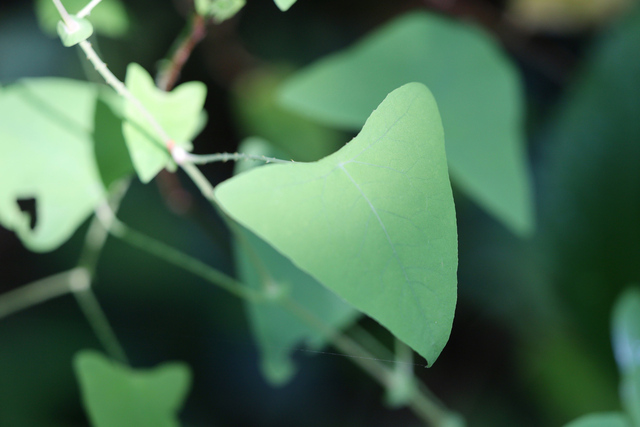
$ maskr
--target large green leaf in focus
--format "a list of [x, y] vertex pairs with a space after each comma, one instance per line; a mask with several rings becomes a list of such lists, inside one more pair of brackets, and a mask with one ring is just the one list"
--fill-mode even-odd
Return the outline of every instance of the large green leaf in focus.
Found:
[[[240, 279], [255, 290], [269, 293], [274, 297], [263, 301], [246, 300], [247, 312], [254, 335], [260, 348], [262, 373], [274, 385], [284, 384], [296, 371], [289, 354], [301, 344], [318, 350], [325, 345], [327, 338], [319, 331], [283, 307], [278, 295], [286, 294], [299, 305], [304, 307], [327, 326], [336, 330], [340, 330], [355, 320], [360, 313], [312, 277], [298, 268], [287, 258], [245, 228], [238, 226], [235, 230], [238, 235], [235, 244], [236, 262]], [[249, 138], [240, 145], [239, 152], [260, 156], [279, 157], [278, 151], [272, 148], [266, 141], [256, 138]], [[236, 163], [236, 173], [239, 173], [264, 162], [245, 161]]]
[[358, 136], [339, 151], [317, 162], [269, 165], [239, 175], [217, 186], [215, 194], [224, 212], [290, 259], [296, 265], [360, 310], [378, 321], [433, 364], [446, 343], [451, 329], [456, 300], [457, 241], [455, 212], [447, 168], [442, 127], [436, 103], [428, 89], [420, 83], [410, 83], [392, 92], [371, 116]]
[[[94, 8], [88, 18], [96, 32], [108, 36], [115, 38], [123, 36], [128, 30], [130, 23], [129, 16], [123, 3], [119, 0], [102, 0], [99, 5]], [[35, 0], [35, 11], [41, 28], [46, 32], [50, 34], [56, 34], [56, 27], [61, 18], [52, 0]], [[90, 2], [87, 0], [63, 0], [62, 3], [70, 14], [76, 14]]]
[[[152, 78], [140, 65], [132, 63], [128, 66], [125, 82], [128, 89], [133, 95], [151, 114], [177, 145], [188, 150], [192, 149], [191, 139], [201, 130], [201, 117], [207, 90], [206, 86], [200, 82], [190, 82], [182, 84], [170, 92], [164, 92], [156, 87]], [[153, 179], [158, 172], [164, 168], [174, 171], [176, 166], [169, 153], [163, 144], [162, 138], [140, 110], [132, 102], [126, 101], [125, 106], [125, 116], [128, 120], [123, 123], [124, 136], [135, 168], [141, 181], [146, 183]]]
[[[115, 94], [108, 88], [88, 83], [62, 79], [47, 78], [24, 80], [0, 91], [0, 221], [4, 227], [15, 231], [26, 246], [35, 251], [46, 251], [54, 249], [66, 241], [106, 195], [95, 157], [111, 156], [117, 146], [113, 144], [103, 147], [99, 153], [94, 153], [94, 123], [101, 123], [107, 114], [115, 115], [106, 105], [117, 108]], [[111, 175], [111, 180], [126, 174], [128, 159], [120, 157], [105, 166], [104, 172]], [[21, 209], [17, 201], [30, 201], [35, 198], [35, 219]], [[95, 109], [98, 102], [104, 104], [105, 108]], [[116, 116], [115, 123], [119, 126]]]
[[181, 407], [189, 389], [191, 378], [189, 368], [183, 363], [168, 363], [149, 370], [135, 370], [119, 364], [94, 351], [82, 351], [75, 356], [74, 363], [75, 372], [80, 385], [84, 405], [93, 427], [179, 427], [177, 413]]
[[632, 427], [625, 415], [621, 413], [611, 412], [613, 413], [601, 413], [586, 415], [567, 424], [563, 427]]
[[472, 198], [512, 230], [520, 235], [529, 235], [535, 226], [530, 175], [526, 161], [523, 128], [523, 103], [519, 78], [514, 67], [491, 38], [478, 28], [453, 22], [447, 19], [424, 13], [412, 13], [394, 21], [350, 48], [321, 60], [293, 76], [283, 87], [281, 97], [283, 104], [292, 110], [328, 124], [350, 129], [359, 129], [375, 106], [393, 89], [408, 82], [421, 82], [428, 86], [437, 100], [445, 131], [446, 148], [452, 180]]

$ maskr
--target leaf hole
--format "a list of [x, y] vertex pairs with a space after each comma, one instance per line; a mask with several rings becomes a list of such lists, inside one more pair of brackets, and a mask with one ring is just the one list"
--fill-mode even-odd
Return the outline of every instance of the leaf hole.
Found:
[[27, 198], [17, 199], [17, 204], [20, 210], [30, 216], [30, 229], [33, 230], [36, 226], [37, 221], [36, 208], [36, 199], [32, 197], [33, 198]]

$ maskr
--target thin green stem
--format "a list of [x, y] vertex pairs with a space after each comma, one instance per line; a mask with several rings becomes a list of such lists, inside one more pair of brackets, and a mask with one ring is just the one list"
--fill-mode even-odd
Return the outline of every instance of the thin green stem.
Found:
[[197, 167], [193, 164], [188, 162], [181, 163], [182, 168], [196, 185], [204, 197], [208, 200], [214, 204], [214, 206], [218, 206], [217, 198], [216, 200], [215, 195], [214, 188], [211, 184]]
[[98, 212], [98, 216], [101, 220], [104, 227], [114, 236], [133, 246], [196, 275], [243, 299], [256, 301], [264, 299], [262, 295], [234, 279], [197, 259], [178, 250], [166, 244], [130, 228], [106, 211], [103, 205]]
[[174, 145], [171, 138], [154, 117], [130, 91], [126, 87], [108, 68], [106, 64], [102, 61], [93, 48], [90, 42], [85, 40], [78, 44], [87, 56], [87, 58], [93, 65], [96, 70], [104, 79], [118, 94], [122, 96], [138, 110], [153, 128], [168, 149], [171, 149]]
[[181, 37], [177, 43], [177, 47], [173, 52], [170, 59], [165, 62], [166, 65], [162, 68], [156, 79], [156, 85], [161, 89], [165, 91], [171, 90], [175, 85], [185, 64], [195, 47], [206, 35], [206, 23], [203, 17], [196, 14], [193, 14], [187, 31], [182, 33], [187, 35]]
[[77, 25], [71, 18], [69, 14], [64, 6], [61, 2], [60, 0], [52, 0], [62, 19], [64, 23], [70, 31], [74, 31], [76, 29]]
[[220, 153], [204, 155], [199, 155], [187, 153], [186, 158], [187, 161], [193, 164], [204, 164], [216, 162], [221, 162], [245, 160], [251, 160], [262, 161], [266, 163], [293, 163], [293, 161], [284, 160], [275, 158], [258, 155], [252, 155], [244, 153], [231, 153], [223, 152], [225, 153]]
[[71, 277], [75, 274], [77, 269], [75, 269], [53, 275], [30, 283], [13, 290], [0, 295], [0, 319], [15, 313], [58, 297], [72, 292], [71, 285]]
[[[375, 356], [355, 341], [329, 326], [306, 309], [290, 298], [285, 296], [281, 301], [283, 307], [325, 336], [331, 344], [381, 384], [385, 388], [393, 387], [393, 372], [382, 364], [380, 359]], [[453, 426], [464, 427], [464, 422], [459, 415], [450, 411], [436, 399], [430, 399], [428, 389], [426, 394], [423, 388], [418, 388], [412, 393], [408, 403], [413, 412], [430, 426], [437, 427]], [[404, 354], [404, 369], [412, 369], [413, 362], [407, 359]]]
[[[81, 310], [105, 349], [113, 358], [128, 365], [128, 360], [125, 352], [98, 301], [91, 287], [94, 279], [98, 262], [108, 236], [107, 232], [102, 226], [98, 217], [94, 216], [87, 231], [83, 248], [79, 258], [78, 264], [87, 276], [82, 280], [77, 280], [73, 290], [73, 294]], [[129, 182], [123, 182], [121, 186], [113, 192], [109, 205], [111, 210], [117, 210], [129, 186]]]
[[93, 0], [79, 12], [75, 15], [79, 18], [85, 18], [85, 17], [90, 15], [91, 11], [102, 1], [100, 0]]
[[97, 337], [111, 357], [125, 364], [129, 364], [126, 354], [117, 337], [91, 288], [91, 280], [87, 271], [86, 278], [86, 283], [84, 287], [80, 287], [74, 290], [73, 294], [78, 304], [88, 321]]
[[350, 356], [350, 359], [385, 387], [389, 385], [389, 370], [383, 366], [376, 357], [351, 339], [325, 323], [288, 296], [284, 296], [280, 301], [282, 306], [297, 317], [319, 332], [340, 351], [345, 354]]

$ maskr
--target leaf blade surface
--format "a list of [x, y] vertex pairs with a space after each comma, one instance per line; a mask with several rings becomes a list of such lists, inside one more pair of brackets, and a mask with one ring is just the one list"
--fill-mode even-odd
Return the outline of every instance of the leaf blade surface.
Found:
[[448, 177], [441, 121], [434, 99], [424, 84], [410, 83], [392, 92], [372, 115], [358, 136], [339, 151], [317, 162], [265, 166], [235, 177], [218, 186], [215, 195], [224, 211], [290, 259], [298, 266], [360, 310], [376, 319], [433, 364], [446, 342], [450, 332], [456, 300], [457, 240], [454, 206]]

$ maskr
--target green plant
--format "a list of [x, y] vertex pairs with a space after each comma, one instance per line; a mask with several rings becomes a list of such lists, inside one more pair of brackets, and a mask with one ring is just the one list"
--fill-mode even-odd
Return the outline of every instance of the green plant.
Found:
[[[61, 295], [73, 294], [109, 357], [87, 350], [77, 352], [73, 364], [85, 408], [94, 426], [178, 425], [177, 415], [189, 391], [191, 376], [186, 364], [165, 364], [152, 370], [130, 368], [128, 344], [122, 344], [103, 311], [93, 288], [108, 235], [215, 285], [242, 300], [260, 355], [261, 374], [275, 387], [291, 383], [297, 371], [296, 351], [302, 345], [305, 351], [345, 355], [383, 387], [389, 407], [407, 407], [426, 424], [437, 426], [465, 425], [463, 418], [436, 399], [413, 371], [434, 363], [449, 340], [457, 298], [458, 235], [450, 177], [454, 186], [524, 242], [535, 234], [532, 182], [525, 155], [523, 90], [517, 70], [495, 42], [482, 29], [424, 12], [407, 13], [380, 27], [352, 46], [293, 73], [288, 67], [260, 67], [233, 82], [231, 103], [238, 127], [245, 136], [236, 153], [194, 154], [194, 141], [203, 130], [220, 124], [220, 119], [204, 111], [211, 87], [196, 81], [174, 87], [195, 45], [201, 41], [208, 25], [217, 25], [235, 16], [245, 1], [195, 0], [189, 25], [154, 79], [137, 63], [128, 63], [122, 84], [93, 47], [92, 31], [119, 38], [130, 24], [125, 6], [115, 0], [89, 2], [36, 1], [42, 29], [57, 32], [64, 46], [76, 46], [109, 86], [64, 78], [31, 78], [0, 88], [0, 222], [34, 252], [50, 252], [80, 233], [85, 235], [78, 261], [70, 268], [0, 295], [0, 318]], [[136, 187], [135, 176], [143, 183], [171, 179], [162, 169], [178, 173], [183, 186], [199, 192], [213, 209], [191, 217], [191, 224], [225, 225], [236, 272], [190, 248], [190, 239], [178, 237], [171, 246], [140, 231], [159, 212], [144, 212], [136, 228], [121, 220], [120, 205]], [[236, 160], [235, 176], [220, 183], [202, 172], [201, 165]], [[580, 353], [579, 343], [564, 339], [570, 328], [559, 320], [554, 343], [569, 343], [561, 351]], [[536, 309], [554, 306], [538, 291], [521, 291]], [[361, 326], [368, 317], [378, 322], [394, 336], [391, 341], [373, 326], [374, 334]], [[275, 2], [284, 11], [296, 1]], [[346, 131], [358, 134], [344, 146]], [[179, 236], [179, 225], [165, 232]], [[519, 336], [535, 336], [523, 327]]]

